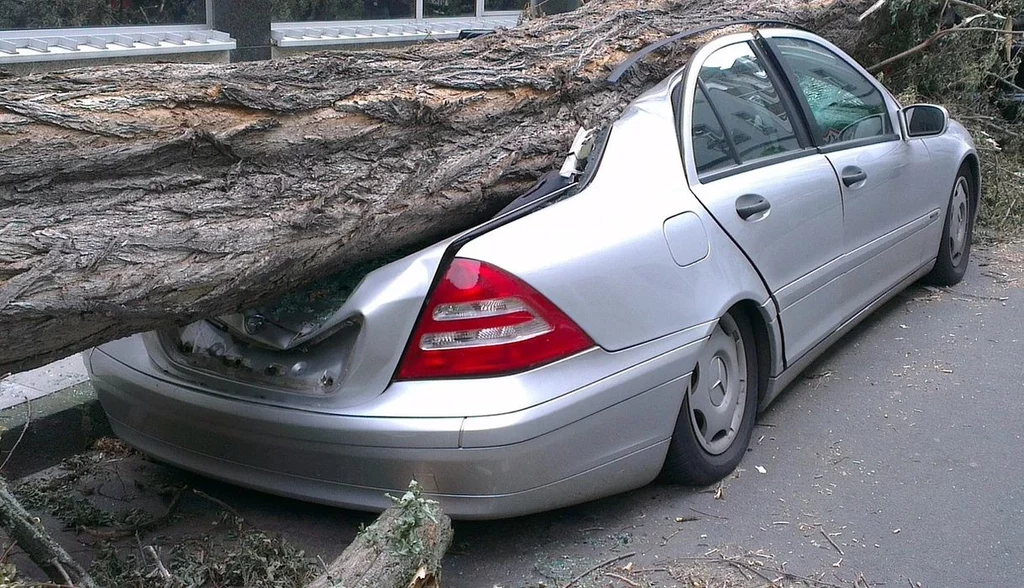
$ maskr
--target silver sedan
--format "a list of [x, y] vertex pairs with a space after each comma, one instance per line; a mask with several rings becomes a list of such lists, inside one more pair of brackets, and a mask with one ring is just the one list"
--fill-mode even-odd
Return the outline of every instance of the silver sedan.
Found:
[[937, 105], [901, 106], [883, 86], [835, 46], [808, 32], [778, 28], [721, 36], [696, 51], [689, 64], [635, 100], [608, 130], [581, 130], [564, 165], [490, 222], [374, 269], [325, 280], [272, 305], [110, 343], [91, 351], [87, 365], [115, 433], [154, 457], [220, 479], [286, 496], [360, 509], [380, 509], [413, 478], [455, 518], [499, 518], [552, 509], [640, 487], [659, 477], [688, 485], [711, 485], [738, 466], [748, 445], [756, 415], [822, 351], [885, 301], [919, 278], [947, 285], [961, 280], [967, 265], [980, 187], [979, 159], [967, 132]]

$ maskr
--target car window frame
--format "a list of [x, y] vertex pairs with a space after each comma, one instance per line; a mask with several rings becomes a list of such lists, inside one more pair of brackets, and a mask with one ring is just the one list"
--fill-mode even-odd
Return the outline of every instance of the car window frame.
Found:
[[[819, 153], [826, 154], [864, 146], [901, 140], [905, 138], [904, 124], [899, 114], [899, 107], [886, 87], [858, 63], [837, 47], [826, 40], [807, 32], [789, 29], [761, 29], [756, 34], [757, 43], [762, 46], [776, 68], [781, 71], [790, 94], [799, 105], [810, 138]], [[786, 62], [781, 58], [782, 50], [776, 46], [775, 39], [799, 39], [814, 44], [828, 51], [835, 57], [848, 65], [859, 74], [881, 95], [889, 120], [890, 133], [835, 143], [824, 143], [811, 129], [816, 127], [817, 123], [792, 70]]]
[[[794, 95], [788, 82], [777, 69], [771, 56], [759, 45], [757, 36], [751, 31], [722, 36], [707, 43], [697, 50], [683, 70], [679, 80], [671, 95], [676, 117], [676, 130], [686, 176], [689, 183], [706, 184], [723, 178], [818, 153], [818, 149], [812, 142], [804, 115], [794, 100]], [[709, 57], [720, 49], [737, 43], [748, 43], [772, 83], [787, 114], [800, 148], [702, 174], [697, 173], [692, 131], [693, 117], [693, 105], [698, 86], [700, 68]]]

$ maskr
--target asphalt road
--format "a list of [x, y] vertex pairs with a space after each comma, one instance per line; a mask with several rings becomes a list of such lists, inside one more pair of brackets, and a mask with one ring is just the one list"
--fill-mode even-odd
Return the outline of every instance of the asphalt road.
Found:
[[[718, 498], [713, 489], [697, 490], [658, 485], [586, 505], [509, 521], [457, 524], [457, 547], [446, 561], [446, 586], [453, 588], [561, 585], [589, 566], [629, 552], [636, 567], [656, 567], [669, 561], [715, 553], [739, 554], [758, 551], [788, 571], [848, 584], [861, 576], [871, 584], [941, 586], [1024, 586], [1024, 475], [1024, 255], [1024, 245], [977, 249], [966, 280], [949, 290], [913, 286], [870, 317], [817, 362], [760, 417], [752, 445], [736, 474], [725, 482]], [[620, 581], [606, 576], [600, 586]]]
[[[1024, 507], [1021, 502], [1024, 461], [1024, 243], [976, 251], [965, 282], [948, 290], [913, 286], [875, 313], [819, 360], [760, 417], [751, 447], [738, 470], [717, 488], [689, 489], [658, 484], [584, 505], [507, 521], [455, 523], [455, 542], [444, 561], [444, 588], [515, 588], [562, 587], [593, 566], [620, 556], [624, 558], [573, 586], [683, 585], [662, 571], [698, 558], [755, 554], [773, 579], [779, 569], [842, 586], [1024, 586]], [[88, 493], [94, 498], [107, 496], [124, 508], [149, 500], [155, 513], [166, 507], [128, 479], [146, 480], [146, 470], [165, 468], [181, 484], [203, 489], [242, 514], [253, 527], [281, 534], [310, 553], [332, 560], [374, 516], [269, 496], [193, 476], [137, 458]], [[141, 538], [145, 542], [168, 548], [182, 537], [212, 532], [221, 506], [193, 497], [180, 506], [174, 523]], [[66, 531], [57, 537], [84, 561], [97, 544], [86, 536]], [[630, 582], [606, 575], [611, 570]]]

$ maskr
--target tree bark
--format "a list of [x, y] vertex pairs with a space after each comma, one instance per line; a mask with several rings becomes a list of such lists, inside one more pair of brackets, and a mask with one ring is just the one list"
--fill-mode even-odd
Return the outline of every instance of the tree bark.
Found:
[[121, 336], [237, 310], [345, 268], [454, 233], [487, 218], [555, 164], [580, 126], [597, 127], [618, 116], [628, 101], [678, 67], [707, 35], [670, 45], [649, 56], [614, 87], [603, 82], [610, 69], [633, 52], [665, 36], [697, 26], [741, 18], [782, 18], [810, 27], [844, 47], [856, 47], [867, 34], [855, 20], [870, 0], [724, 0], [594, 0], [575, 12], [526, 22], [514, 29], [468, 41], [420, 44], [400, 49], [321, 53], [280, 60], [231, 65], [136, 65], [83, 69], [0, 80], [0, 334], [0, 373], [23, 370]]
[[336, 586], [348, 588], [425, 588], [438, 586], [442, 559], [453, 538], [451, 522], [435, 503], [423, 500], [418, 489], [405, 496], [400, 504], [387, 509], [370, 527], [360, 533], [338, 558], [328, 565], [326, 571], [304, 588], [328, 588]]
[[21, 505], [11, 493], [5, 481], [0, 477], [0, 526], [6, 533], [47, 575], [54, 585], [82, 588], [98, 588], [90, 576], [45, 530]]

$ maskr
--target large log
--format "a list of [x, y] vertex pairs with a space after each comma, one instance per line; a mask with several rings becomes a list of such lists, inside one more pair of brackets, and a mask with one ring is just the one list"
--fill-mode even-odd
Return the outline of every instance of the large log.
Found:
[[465, 228], [489, 216], [549, 169], [567, 149], [578, 126], [596, 127], [615, 117], [632, 98], [684, 63], [699, 38], [674, 44], [647, 57], [614, 87], [603, 81], [612, 67], [648, 43], [696, 26], [741, 18], [776, 18], [803, 24], [850, 48], [864, 38], [856, 17], [870, 0], [773, 0], [679, 1], [595, 0], [574, 13], [528, 21], [515, 29], [469, 41], [421, 44], [399, 49], [314, 54], [282, 60], [232, 65], [137, 65], [82, 69], [0, 81], [0, 373], [27, 369], [96, 344], [133, 333], [231, 311], [281, 293], [320, 276]]
[[436, 502], [424, 498], [417, 483], [412, 482], [408, 491], [401, 497], [395, 499], [396, 504], [383, 512], [373, 524], [361, 531], [341, 555], [328, 565], [322, 574], [304, 588], [435, 588], [440, 585], [441, 560], [454, 538], [450, 518], [444, 514]]

